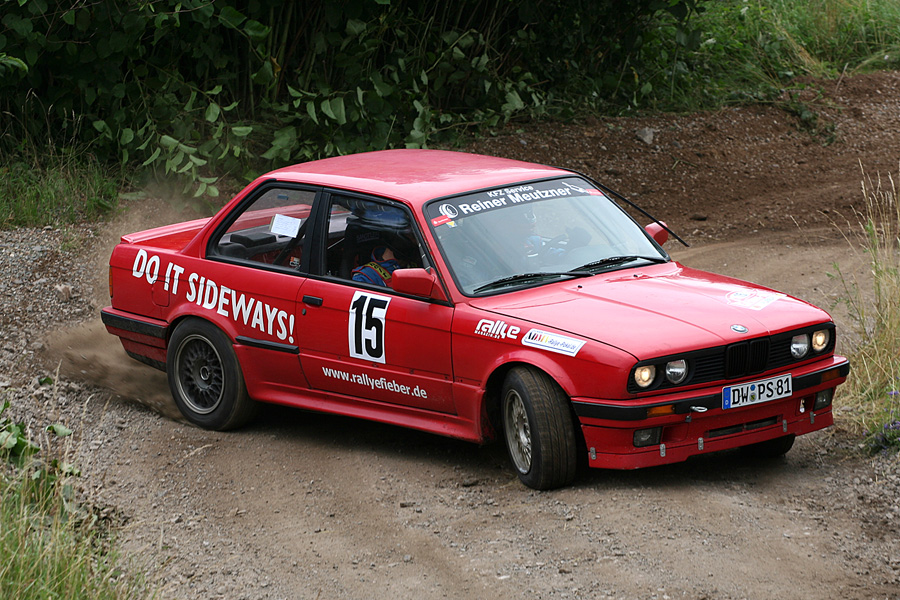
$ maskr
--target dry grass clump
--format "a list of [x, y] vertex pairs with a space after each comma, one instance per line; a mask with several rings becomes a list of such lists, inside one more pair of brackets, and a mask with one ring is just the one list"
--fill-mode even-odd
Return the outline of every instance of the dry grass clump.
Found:
[[864, 175], [861, 188], [865, 198], [865, 214], [857, 214], [859, 226], [855, 236], [848, 238], [854, 251], [864, 253], [870, 266], [867, 282], [847, 281], [836, 264], [837, 277], [843, 284], [844, 293], [841, 300], [847, 306], [857, 344], [851, 355], [851, 374], [839, 397], [855, 429], [866, 434], [868, 446], [874, 451], [900, 448], [900, 210], [895, 179], [889, 174], [885, 181], [879, 176], [874, 180]]

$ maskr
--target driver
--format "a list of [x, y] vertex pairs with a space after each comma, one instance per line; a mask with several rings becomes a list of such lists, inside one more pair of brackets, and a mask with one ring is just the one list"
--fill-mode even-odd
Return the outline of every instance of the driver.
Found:
[[352, 280], [359, 282], [368, 283], [385, 287], [390, 287], [392, 278], [392, 273], [401, 266], [394, 253], [389, 247], [381, 246], [373, 249], [371, 255], [371, 261], [352, 270]]
[[535, 230], [536, 220], [532, 207], [526, 207], [515, 214], [510, 220], [511, 236], [515, 244], [520, 245], [521, 255], [525, 264], [539, 257], [545, 260], [561, 256], [574, 249], [588, 244], [592, 235], [581, 227], [566, 227], [566, 233], [546, 242]]

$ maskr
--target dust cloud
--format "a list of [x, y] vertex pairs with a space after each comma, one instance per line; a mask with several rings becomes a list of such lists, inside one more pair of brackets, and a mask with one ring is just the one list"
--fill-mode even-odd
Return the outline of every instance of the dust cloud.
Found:
[[68, 378], [108, 390], [126, 400], [140, 403], [169, 418], [180, 419], [180, 414], [170, 395], [166, 374], [129, 357], [116, 337], [107, 332], [99, 317], [99, 310], [110, 303], [108, 287], [108, 265], [111, 252], [123, 235], [204, 216], [178, 206], [178, 201], [164, 198], [157, 194], [141, 194], [141, 198], [123, 200], [120, 213], [110, 222], [97, 231], [84, 250], [83, 261], [89, 266], [90, 280], [84, 282], [84, 291], [97, 311], [96, 318], [71, 328], [53, 331], [45, 342], [45, 362]]
[[48, 341], [48, 360], [59, 366], [60, 374], [70, 379], [87, 383], [111, 391], [126, 400], [138, 402], [169, 418], [178, 419], [180, 414], [170, 395], [166, 374], [131, 358], [125, 352], [117, 338], [108, 333], [98, 317], [91, 321], [72, 328], [56, 332], [52, 340]]

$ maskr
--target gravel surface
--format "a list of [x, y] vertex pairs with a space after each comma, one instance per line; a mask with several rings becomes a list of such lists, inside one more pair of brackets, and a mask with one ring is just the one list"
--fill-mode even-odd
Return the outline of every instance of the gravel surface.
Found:
[[[631, 472], [592, 471], [570, 488], [542, 493], [526, 489], [515, 478], [499, 445], [481, 447], [378, 424], [269, 406], [251, 426], [231, 434], [202, 431], [178, 420], [163, 374], [129, 359], [99, 322], [98, 311], [106, 302], [106, 258], [118, 235], [186, 217], [171, 214], [165, 201], [132, 202], [129, 212], [109, 225], [0, 231], [0, 395], [11, 403], [7, 415], [27, 423], [37, 440], [47, 425], [58, 420], [76, 431], [62, 449], [82, 468], [82, 493], [116, 524], [118, 541], [135, 570], [145, 570], [158, 585], [161, 598], [611, 598], [900, 598], [900, 462], [895, 456], [862, 456], [837, 415], [838, 427], [801, 438], [786, 458], [760, 464], [734, 452], [700, 457], [683, 464]], [[755, 280], [819, 302], [837, 293], [826, 274], [832, 261], [847, 258], [846, 243], [828, 223], [859, 204], [859, 163], [895, 170], [899, 156], [888, 132], [897, 130], [900, 73], [846, 79], [829, 99], [837, 140], [826, 146], [796, 128], [787, 114], [765, 108], [734, 109], [713, 114], [596, 121], [576, 126], [533, 126], [474, 143], [473, 150], [579, 167], [631, 195], [685, 232], [695, 247], [671, 252], [686, 264]]]

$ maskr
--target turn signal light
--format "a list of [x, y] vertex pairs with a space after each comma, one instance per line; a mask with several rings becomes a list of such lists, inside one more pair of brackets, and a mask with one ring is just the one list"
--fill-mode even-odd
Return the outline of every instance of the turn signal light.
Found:
[[647, 417], [654, 417], [661, 416], [670, 415], [675, 413], [675, 405], [664, 405], [658, 406], [651, 407], [647, 409]]

